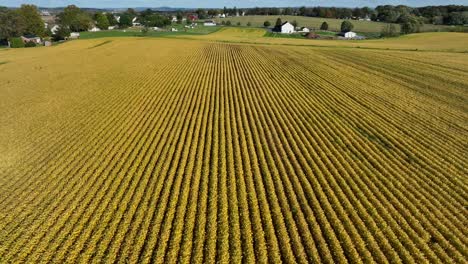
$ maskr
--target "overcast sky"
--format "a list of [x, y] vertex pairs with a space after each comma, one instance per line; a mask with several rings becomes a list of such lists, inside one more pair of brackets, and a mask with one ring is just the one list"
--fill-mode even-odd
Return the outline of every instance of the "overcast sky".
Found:
[[272, 6], [278, 7], [283, 6], [335, 6], [346, 7], [367, 6], [374, 7], [378, 5], [387, 4], [397, 5], [402, 4], [412, 6], [441, 5], [453, 4], [468, 5], [468, 0], [446, 0], [442, 1], [438, 0], [352, 0], [278, 0], [214, 0], [164, 0], [160, 1], [154, 0], [68, 0], [0, 0], [0, 6], [8, 6], [12, 7], [19, 6], [24, 3], [33, 4], [43, 7], [62, 7], [70, 4], [74, 4], [80, 7], [96, 7], [100, 8], [105, 7], [160, 7], [164, 6], [173, 7], [201, 7], [206, 8], [210, 7], [217, 8], [225, 6], [231, 7], [235, 6], [239, 7]]

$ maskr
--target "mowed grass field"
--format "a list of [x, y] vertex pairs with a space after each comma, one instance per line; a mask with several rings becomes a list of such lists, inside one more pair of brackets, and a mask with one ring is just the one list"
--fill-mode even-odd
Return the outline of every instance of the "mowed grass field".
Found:
[[144, 263], [284, 262], [289, 263], [372, 263], [465, 263], [468, 256], [467, 212], [468, 54], [435, 52], [412, 52], [242, 44], [147, 38], [115, 38], [73, 41], [55, 47], [2, 51], [0, 58], [0, 91], [0, 262], [5, 263], [111, 263], [115, 262]]
[[[307, 27], [318, 30], [323, 22], [327, 22], [329, 26], [329, 30], [339, 32], [341, 29], [341, 23], [345, 20], [341, 19], [323, 18], [315, 17], [293, 16], [243, 16], [239, 17], [218, 18], [214, 20], [220, 23], [223, 21], [231, 21], [235, 25], [238, 21], [245, 27], [249, 21], [253, 27], [263, 27], [264, 21], [270, 21], [273, 27], [276, 22], [277, 18], [281, 18], [283, 22], [288, 21], [296, 21], [300, 27]], [[353, 31], [365, 33], [381, 32], [382, 30], [388, 23], [369, 21], [349, 20], [353, 23], [354, 27]], [[430, 31], [447, 30], [449, 26], [425, 24], [421, 29], [423, 31]], [[396, 28], [399, 30], [399, 25], [395, 24]]]

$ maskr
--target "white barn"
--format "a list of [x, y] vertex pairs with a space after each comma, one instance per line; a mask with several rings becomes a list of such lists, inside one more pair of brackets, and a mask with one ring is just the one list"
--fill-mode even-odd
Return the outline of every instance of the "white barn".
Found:
[[294, 27], [291, 23], [287, 22], [286, 22], [281, 25], [281, 33], [288, 34], [294, 33], [295, 32], [295, 28]]
[[358, 35], [354, 32], [350, 31], [345, 33], [344, 32], [344, 37], [347, 38], [354, 38]]

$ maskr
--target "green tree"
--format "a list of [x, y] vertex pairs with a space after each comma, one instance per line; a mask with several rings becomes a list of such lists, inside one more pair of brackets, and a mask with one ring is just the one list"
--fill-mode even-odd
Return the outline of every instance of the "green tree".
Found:
[[251, 22], [247, 22], [247, 26], [250, 27], [252, 26]]
[[241, 26], [241, 22], [237, 22], [236, 26], [237, 24], [237, 26]]
[[293, 11], [292, 8], [288, 7], [283, 10], [283, 15], [293, 15]]
[[42, 20], [38, 10], [36, 6], [32, 5], [21, 5], [21, 6], [18, 10], [19, 15], [21, 20], [23, 21], [24, 25], [23, 33], [28, 34], [34, 34], [40, 36], [44, 36], [45, 32], [44, 22]]
[[8, 39], [12, 37], [17, 37], [21, 35], [24, 31], [24, 29], [25, 25], [18, 12], [9, 9], [5, 7], [0, 7], [0, 40], [3, 39]]
[[110, 25], [110, 24], [108, 20], [107, 16], [101, 13], [97, 13], [96, 16], [96, 26], [101, 29], [103, 30], [107, 30]]
[[133, 15], [132, 17], [132, 15], [128, 13], [125, 13], [120, 16], [119, 25], [120, 28], [127, 28], [131, 26], [132, 26]]
[[163, 27], [171, 24], [171, 20], [168, 18], [164, 16], [157, 14], [151, 14], [151, 15], [143, 17], [142, 16], [141, 22], [144, 26], [151, 27]]
[[179, 24], [183, 23], [182, 22], [183, 17], [182, 13], [178, 12], [176, 16], [177, 22]]
[[329, 26], [327, 22], [323, 22], [321, 25], [320, 29], [322, 30], [326, 30], [324, 31], [328, 30]]
[[36, 43], [32, 42], [33, 41], [29, 41], [25, 43], [24, 46], [28, 48], [31, 47], [36, 47]]
[[63, 40], [69, 37], [71, 32], [71, 30], [67, 27], [63, 26], [59, 26], [59, 27], [56, 32], [52, 36], [55, 41]]
[[299, 15], [304, 16], [306, 15], [306, 12], [307, 10], [305, 6], [303, 6], [299, 8]]
[[381, 33], [381, 37], [393, 37], [398, 36], [398, 34], [396, 26], [393, 24], [386, 24], [382, 29]]
[[70, 29], [70, 30], [74, 32], [85, 31], [89, 29], [92, 25], [93, 21], [90, 15], [74, 5], [69, 5], [64, 9], [62, 13], [58, 14], [57, 19], [58, 24], [62, 27], [66, 27]]
[[233, 25], [232, 24], [230, 20], [228, 20], [227, 22], [226, 20], [226, 25], [229, 26]]
[[282, 26], [282, 22], [281, 18], [279, 18], [276, 20], [275, 27], [281, 27]]
[[422, 25], [423, 24], [421, 20], [417, 17], [413, 15], [404, 15], [406, 16], [400, 18], [401, 32], [403, 34], [408, 34], [420, 32], [420, 28]]
[[354, 27], [354, 26], [350, 21], [346, 20], [342, 22], [341, 27], [341, 32], [345, 32], [344, 33], [352, 31], [352, 30]]
[[199, 19], [203, 19], [207, 18], [206, 13], [207, 15], [207, 11], [201, 8], [199, 8], [196, 10], [196, 14], [197, 14]]
[[132, 18], [137, 16], [137, 12], [132, 8], [128, 8], [126, 12], [128, 14], [133, 17]]
[[266, 21], [263, 23], [264, 27], [270, 27], [271, 25], [270, 21]]
[[118, 24], [117, 20], [116, 19], [112, 13], [106, 13], [106, 16], [110, 26], [114, 26]]
[[25, 46], [25, 45], [21, 38], [17, 37], [15, 37], [10, 39], [10, 47], [13, 48], [24, 48]]
[[468, 24], [468, 12], [452, 12], [448, 17], [448, 24], [453, 25], [461, 25]]

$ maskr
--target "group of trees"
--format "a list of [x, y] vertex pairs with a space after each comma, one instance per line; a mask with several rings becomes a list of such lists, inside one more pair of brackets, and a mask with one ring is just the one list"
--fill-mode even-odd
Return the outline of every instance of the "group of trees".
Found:
[[[163, 27], [171, 24], [171, 21], [169, 17], [164, 15], [159, 14], [149, 9], [146, 10], [140, 13], [139, 19], [140, 23], [146, 27]], [[183, 17], [181, 13], [178, 13], [176, 17], [177, 17], [178, 22], [181, 22]]]
[[79, 32], [80, 31], [85, 31], [89, 29], [93, 24], [93, 20], [89, 13], [86, 12], [74, 5], [67, 6], [62, 12], [58, 14], [56, 20], [57, 24], [61, 27], [65, 27], [73, 31]]
[[375, 20], [392, 23], [401, 23], [401, 20], [405, 20], [409, 16], [419, 17], [423, 23], [453, 25], [461, 25], [468, 24], [468, 6], [459, 6], [455, 5], [441, 6], [432, 6], [413, 8], [402, 5], [397, 6], [387, 5], [375, 7]]
[[378, 21], [392, 23], [400, 23], [401, 20], [406, 20], [406, 16], [414, 16], [419, 18], [424, 23], [454, 25], [459, 25], [468, 24], [468, 6], [459, 6], [455, 5], [441, 6], [431, 6], [414, 8], [402, 5], [395, 6], [391, 5], [378, 6], [374, 9], [368, 7], [356, 8], [317, 7], [304, 7], [294, 8], [288, 7], [284, 8], [266, 7], [261, 8], [257, 7], [244, 10], [247, 15], [292, 15], [329, 18], [347, 19], [354, 18], [369, 18], [374, 21]]
[[47, 33], [44, 22], [43, 22], [36, 6], [32, 5], [23, 5], [18, 9], [14, 10], [4, 7], [0, 7], [0, 40], [5, 39], [9, 39], [14, 37], [18, 37], [22, 35], [28, 34], [32, 34], [40, 36], [46, 36]]

